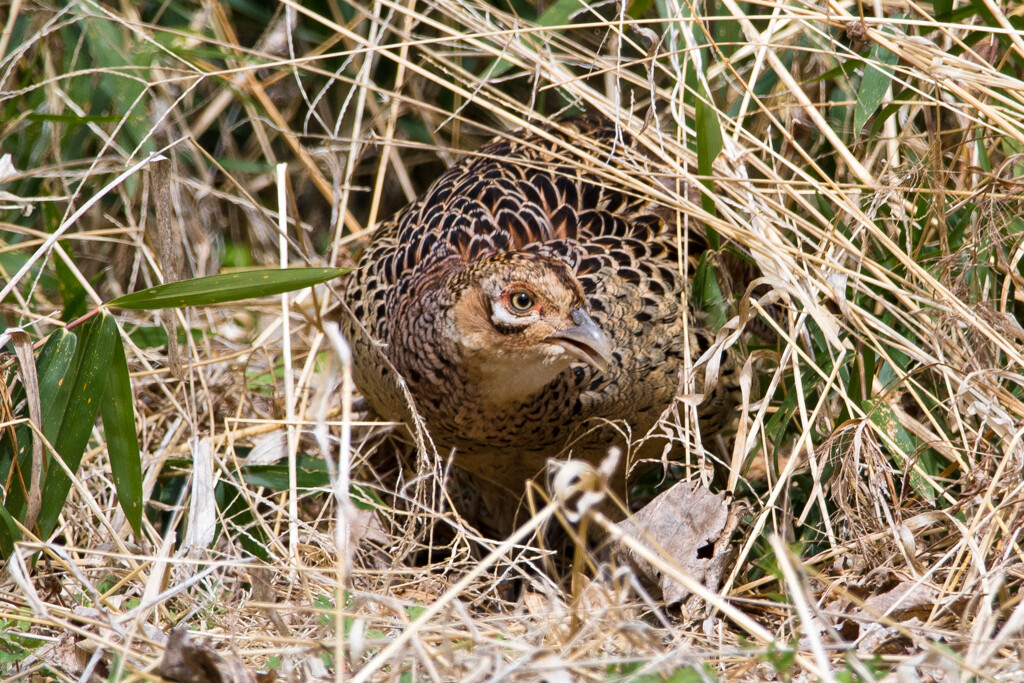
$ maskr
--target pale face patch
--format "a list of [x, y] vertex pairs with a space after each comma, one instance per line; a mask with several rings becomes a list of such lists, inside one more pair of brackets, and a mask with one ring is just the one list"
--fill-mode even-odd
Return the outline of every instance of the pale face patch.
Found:
[[583, 306], [578, 283], [566, 273], [564, 263], [528, 261], [524, 262], [496, 262], [489, 264], [452, 309], [455, 341], [468, 383], [475, 387], [481, 400], [498, 405], [527, 400], [541, 391], [579, 358], [568, 350], [565, 344], [554, 341], [555, 335], [576, 325], [572, 314]]

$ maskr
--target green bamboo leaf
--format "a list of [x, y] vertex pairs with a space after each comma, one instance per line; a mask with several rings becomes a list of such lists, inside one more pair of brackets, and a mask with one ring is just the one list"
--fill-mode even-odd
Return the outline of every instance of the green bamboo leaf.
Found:
[[[76, 336], [62, 328], [50, 334], [36, 361], [42, 409], [43, 430], [45, 437], [53, 443], [65, 415], [71, 382], [65, 382], [77, 344]], [[27, 489], [31, 478], [31, 440], [35, 437], [27, 424], [16, 428], [14, 442], [0, 437], [0, 480], [9, 482], [6, 499], [0, 513], [9, 523], [0, 525], [0, 553], [6, 558], [12, 552], [14, 542], [21, 539], [21, 534], [13, 519], [23, 520], [26, 510]], [[17, 405], [24, 400], [24, 388], [20, 386], [12, 397], [12, 404]], [[17, 454], [11, 451], [17, 443]], [[16, 468], [14, 474], [10, 475], [12, 466]]]
[[336, 278], [344, 274], [348, 270], [335, 268], [292, 268], [288, 269], [267, 269], [243, 271], [169, 283], [126, 295], [113, 300], [107, 305], [130, 309], [151, 310], [216, 304], [274, 295], [307, 287]]
[[[46, 438], [52, 441], [58, 433], [60, 425], [66, 412], [66, 408], [70, 395], [70, 383], [65, 383], [65, 378], [73, 360], [78, 341], [76, 336], [61, 327], [50, 334], [40, 352], [36, 362], [38, 375], [40, 397], [43, 403], [43, 427]], [[13, 404], [18, 405], [24, 398], [23, 388], [19, 386], [19, 390], [13, 397]]]
[[6, 506], [0, 506], [0, 539], [0, 551], [5, 558], [10, 556], [13, 551], [15, 542], [22, 539], [22, 535], [19, 526], [13, 515], [6, 508]]
[[892, 80], [893, 71], [890, 67], [896, 64], [898, 60], [897, 55], [875, 42], [871, 49], [865, 67], [865, 71], [857, 92], [857, 98], [854, 115], [854, 132], [858, 135], [868, 120], [879, 108]]
[[[284, 465], [258, 465], [244, 467], [240, 473], [243, 481], [250, 487], [263, 487], [276, 491], [287, 491], [289, 487], [289, 476], [288, 467]], [[301, 489], [311, 489], [324, 488], [330, 486], [330, 479], [327, 469], [319, 463], [310, 462], [308, 458], [301, 457], [297, 469], [297, 486]]]
[[120, 505], [137, 536], [141, 536], [142, 504], [142, 481], [141, 462], [136, 429], [129, 373], [122, 343], [114, 343], [112, 351], [110, 370], [101, 406], [101, 413], [115, 488]]
[[913, 461], [918, 449], [919, 443], [916, 438], [907, 431], [899, 421], [898, 417], [889, 405], [879, 399], [871, 399], [860, 402], [872, 424], [892, 440], [901, 452], [899, 455], [909, 476], [911, 484], [915, 490], [927, 500], [934, 500], [938, 493], [918, 471], [913, 468]]
[[[78, 334], [78, 347], [71, 367], [63, 380], [62, 389], [70, 388], [67, 410], [58, 434], [53, 443], [55, 449], [72, 473], [77, 470], [86, 447], [104, 395], [114, 346], [121, 343], [114, 320], [108, 312], [104, 311], [84, 324]], [[37, 525], [41, 537], [46, 538], [54, 528], [71, 486], [70, 480], [61, 467], [50, 466], [43, 488], [43, 501]]]
[[[250, 487], [262, 487], [277, 491], [285, 491], [289, 489], [290, 483], [288, 467], [284, 465], [245, 466], [240, 471], [242, 481]], [[297, 470], [297, 486], [301, 489], [315, 489], [329, 487], [331, 483], [328, 469], [321, 459], [300, 455]], [[349, 489], [351, 500], [358, 509], [366, 510], [384, 507], [384, 502], [373, 490], [363, 486], [352, 484]]]
[[808, 83], [827, 82], [840, 77], [849, 76], [865, 65], [864, 61], [860, 59], [847, 59], [836, 66], [828, 70], [820, 75], [807, 80]]

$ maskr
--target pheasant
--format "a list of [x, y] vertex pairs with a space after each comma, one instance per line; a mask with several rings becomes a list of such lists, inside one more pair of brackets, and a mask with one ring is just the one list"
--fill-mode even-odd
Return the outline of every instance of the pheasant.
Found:
[[[346, 285], [342, 329], [353, 344], [354, 383], [374, 411], [385, 419], [411, 424], [410, 399], [438, 449], [454, 450], [456, 465], [507, 489], [521, 492], [525, 481], [543, 471], [547, 457], [583, 457], [595, 462], [607, 454], [609, 445], [643, 437], [680, 395], [681, 369], [707, 351], [715, 336], [683, 300], [684, 278], [692, 276], [692, 264], [680, 273], [680, 242], [662, 207], [604, 183], [592, 169], [597, 158], [627, 172], [651, 174], [649, 159], [632, 148], [632, 140], [608, 121], [587, 116], [565, 119], [537, 134], [515, 133], [492, 141], [442, 174], [420, 198], [377, 229]], [[725, 362], [720, 380], [697, 410], [704, 430], [722, 425], [734, 402], [734, 365]], [[698, 236], [687, 246], [691, 258], [705, 247]], [[574, 149], [583, 139], [594, 152], [589, 158]]]

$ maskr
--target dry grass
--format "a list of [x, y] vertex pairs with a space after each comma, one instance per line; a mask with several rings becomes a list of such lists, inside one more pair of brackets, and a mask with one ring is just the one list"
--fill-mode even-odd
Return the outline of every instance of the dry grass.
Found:
[[[751, 318], [777, 324], [781, 341], [744, 370], [753, 387], [734, 437], [723, 438], [734, 473], [725, 486], [748, 505], [733, 570], [722, 589], [679, 612], [652, 601], [625, 573], [585, 564], [572, 590], [550, 578], [550, 557], [530, 532], [565, 512], [544, 503], [517, 536], [502, 542], [482, 538], [452, 509], [449, 462], [426, 449], [396, 476], [405, 503], [359, 512], [350, 503], [348, 478], [389, 502], [396, 482], [375, 479], [371, 461], [395, 446], [352, 410], [338, 345], [315, 324], [334, 296], [324, 288], [272, 301], [181, 311], [174, 320], [188, 331], [176, 366], [170, 348], [126, 336], [149, 507], [144, 538], [133, 538], [115, 501], [102, 433], [96, 431], [54, 537], [21, 544], [0, 584], [7, 676], [43, 671], [66, 680], [116, 667], [129, 679], [155, 670], [163, 633], [184, 626], [218, 650], [291, 676], [410, 680], [735, 678], [752, 680], [968, 676], [1006, 680], [1021, 676], [1022, 382], [1021, 153], [1024, 149], [1024, 51], [1017, 10], [1004, 15], [993, 2], [966, 6], [950, 21], [934, 20], [944, 3], [713, 3], [698, 9], [670, 0], [598, 7], [555, 20], [560, 2], [536, 26], [527, 3], [377, 1], [356, 7], [273, 5], [273, 18], [244, 3], [70, 4], [65, 10], [30, 1], [10, 4], [0, 44], [0, 152], [10, 154], [17, 171], [3, 178], [0, 282], [16, 285], [0, 306], [4, 321], [38, 336], [125, 291], [247, 264], [347, 265], [365, 231], [419, 193], [450, 160], [498, 132], [536, 125], [571, 108], [602, 113], [630, 130], [690, 188], [711, 187], [712, 204], [640, 176], [605, 179], [679, 211], [680, 230], [708, 226], [757, 266], [766, 285], [727, 310], [722, 344], [734, 344]], [[132, 312], [118, 318], [128, 334], [160, 324], [153, 315]], [[725, 143], [713, 163], [702, 151], [718, 129]], [[162, 153], [116, 186], [107, 183], [154, 152]], [[13, 284], [11, 277], [34, 254], [40, 267]], [[278, 231], [280, 190], [288, 234]], [[283, 186], [272, 169], [288, 162]], [[765, 475], [746, 479], [752, 460]], [[761, 315], [772, 300], [784, 314]], [[703, 455], [691, 437], [692, 462]]]

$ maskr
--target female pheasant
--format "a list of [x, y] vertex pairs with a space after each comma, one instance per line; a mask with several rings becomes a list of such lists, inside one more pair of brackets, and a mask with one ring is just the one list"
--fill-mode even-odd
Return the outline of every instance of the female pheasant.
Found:
[[[519, 133], [493, 141], [442, 174], [423, 196], [378, 229], [346, 286], [343, 329], [353, 344], [355, 383], [373, 410], [383, 418], [410, 424], [409, 395], [437, 448], [456, 452], [456, 464], [513, 491], [521, 491], [524, 481], [542, 471], [549, 456], [603, 458], [611, 444], [643, 437], [676, 398], [687, 353], [693, 360], [709, 348], [714, 336], [684, 304], [678, 235], [657, 205], [604, 184], [593, 171], [596, 158], [633, 174], [650, 173], [646, 158], [631, 148], [631, 141], [607, 121], [577, 116], [544, 129], [546, 135]], [[698, 409], [703, 427], [721, 423], [731, 404], [728, 363], [723, 365], [723, 380]], [[585, 140], [596, 153], [588, 158], [572, 148]], [[701, 247], [695, 242], [689, 245], [690, 257]]]

